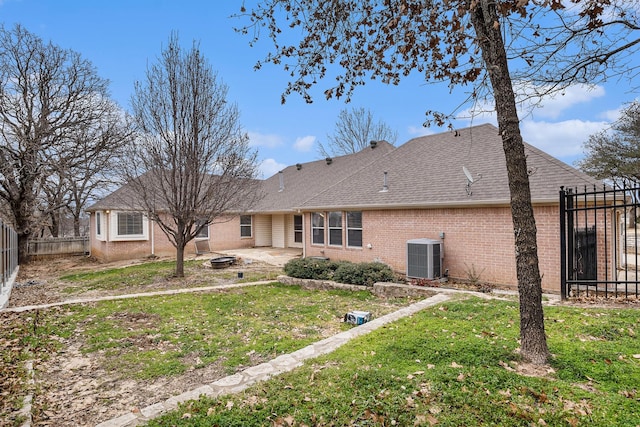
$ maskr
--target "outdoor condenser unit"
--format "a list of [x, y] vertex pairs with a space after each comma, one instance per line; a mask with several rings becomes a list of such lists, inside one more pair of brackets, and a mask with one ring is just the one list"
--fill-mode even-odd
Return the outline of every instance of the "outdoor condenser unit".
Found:
[[407, 278], [414, 278], [434, 279], [442, 277], [442, 257], [443, 253], [442, 242], [437, 240], [423, 238], [421, 239], [413, 239], [407, 241]]

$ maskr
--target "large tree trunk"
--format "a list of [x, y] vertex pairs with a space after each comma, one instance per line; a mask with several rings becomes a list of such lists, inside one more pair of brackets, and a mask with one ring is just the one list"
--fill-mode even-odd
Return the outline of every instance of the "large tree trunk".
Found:
[[545, 364], [549, 355], [544, 327], [544, 318], [542, 304], [542, 289], [538, 261], [535, 220], [532, 207], [528, 173], [523, 141], [521, 137], [514, 93], [509, 73], [506, 53], [494, 1], [480, 0], [471, 12], [471, 18], [489, 75], [495, 100], [499, 128], [506, 159], [511, 199], [511, 210], [515, 236], [516, 264], [520, 305], [520, 323], [521, 355], [527, 360], [536, 364]]

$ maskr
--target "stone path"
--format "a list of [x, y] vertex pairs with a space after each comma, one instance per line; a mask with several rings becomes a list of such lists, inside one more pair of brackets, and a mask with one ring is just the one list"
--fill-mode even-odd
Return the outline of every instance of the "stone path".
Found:
[[302, 365], [305, 360], [329, 353], [356, 337], [366, 334], [384, 325], [448, 300], [450, 296], [443, 294], [438, 294], [408, 306], [364, 324], [322, 340], [289, 354], [282, 355], [268, 362], [248, 368], [243, 371], [197, 388], [144, 408], [137, 412], [128, 413], [116, 418], [101, 423], [96, 427], [123, 427], [136, 426], [177, 408], [178, 404], [197, 399], [201, 396], [215, 397], [239, 392], [258, 382], [294, 369]]

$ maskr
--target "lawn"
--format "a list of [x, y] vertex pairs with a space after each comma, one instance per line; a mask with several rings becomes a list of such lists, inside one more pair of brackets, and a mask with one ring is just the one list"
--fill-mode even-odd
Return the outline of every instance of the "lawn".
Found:
[[549, 346], [554, 355], [550, 369], [534, 377], [521, 375], [517, 370], [522, 367], [515, 352], [518, 346], [518, 308], [516, 304], [502, 301], [471, 299], [447, 303], [397, 322], [351, 342], [329, 355], [321, 357], [292, 372], [255, 386], [242, 393], [213, 399], [206, 398], [183, 405], [180, 409], [150, 422], [149, 426], [456, 426], [640, 426], [640, 344], [636, 336], [640, 312], [634, 309], [549, 307], [545, 310]]
[[[368, 310], [378, 317], [414, 302], [409, 298], [383, 299], [375, 297], [368, 291], [308, 291], [299, 287], [271, 283], [216, 291], [126, 299], [67, 305], [21, 313], [1, 313], [2, 330], [0, 355], [4, 364], [0, 378], [0, 425], [21, 425], [15, 414], [28, 390], [34, 392], [34, 425], [90, 425], [128, 412], [133, 407], [143, 407], [286, 353], [294, 351], [350, 327], [342, 322], [343, 315], [350, 310]], [[142, 287], [164, 279], [172, 268], [163, 263], [156, 266], [136, 266], [101, 272], [67, 275], [60, 279], [75, 287], [116, 290], [130, 282]], [[24, 367], [27, 359], [34, 359], [35, 387], [29, 387]]]

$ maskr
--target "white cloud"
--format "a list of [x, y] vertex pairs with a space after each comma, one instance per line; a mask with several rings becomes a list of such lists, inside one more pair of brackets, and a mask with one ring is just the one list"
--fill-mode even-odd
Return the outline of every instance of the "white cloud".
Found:
[[[574, 85], [548, 96], [539, 96], [546, 91], [544, 87], [535, 87], [528, 84], [513, 84], [517, 99], [518, 114], [520, 118], [527, 118], [530, 114], [540, 119], [557, 119], [574, 106], [588, 103], [597, 98], [605, 96], [605, 90], [602, 86], [590, 85]], [[485, 123], [496, 123], [495, 115], [495, 108], [492, 101], [482, 101], [468, 109], [461, 111], [457, 118], [463, 120], [468, 120], [473, 118], [474, 124]]]
[[282, 137], [276, 134], [263, 134], [255, 132], [248, 132], [250, 142], [250, 146], [255, 147], [260, 147], [275, 148], [280, 146], [284, 143]]
[[520, 126], [523, 138], [527, 142], [532, 145], [559, 159], [567, 161], [566, 159], [580, 157], [583, 155], [583, 145], [592, 134], [599, 132], [607, 128], [610, 124], [607, 122], [584, 121], [575, 119], [554, 123], [543, 121], [523, 120]]
[[316, 137], [314, 136], [309, 135], [307, 136], [297, 138], [293, 146], [294, 149], [301, 152], [309, 152], [313, 147], [316, 141]]
[[275, 159], [270, 158], [263, 160], [259, 166], [259, 171], [261, 178], [268, 178], [279, 172], [279, 171], [284, 169], [287, 165], [277, 162]]
[[409, 126], [407, 130], [408, 134], [417, 137], [435, 134], [437, 132], [430, 128], [422, 126]]

